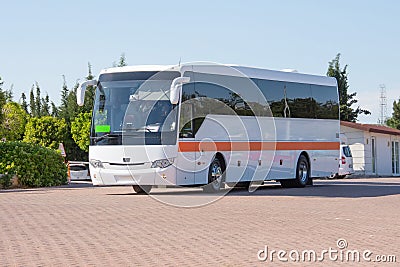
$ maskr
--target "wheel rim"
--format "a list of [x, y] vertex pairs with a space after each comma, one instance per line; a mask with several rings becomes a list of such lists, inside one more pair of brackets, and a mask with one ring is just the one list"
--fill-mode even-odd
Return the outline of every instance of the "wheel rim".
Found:
[[212, 164], [211, 171], [211, 183], [214, 189], [218, 190], [220, 188], [222, 177], [222, 169], [219, 163], [220, 162], [215, 162]]
[[301, 182], [305, 183], [307, 181], [308, 177], [308, 167], [306, 162], [301, 162], [299, 166], [298, 175], [301, 181]]

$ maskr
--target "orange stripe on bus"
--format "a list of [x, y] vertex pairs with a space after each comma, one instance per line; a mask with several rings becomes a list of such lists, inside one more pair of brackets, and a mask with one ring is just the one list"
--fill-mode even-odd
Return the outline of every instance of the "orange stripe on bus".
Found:
[[179, 142], [179, 152], [189, 152], [212, 151], [250, 151], [273, 150], [339, 150], [340, 146], [340, 142], [239, 142], [197, 142], [190, 141], [186, 142]]

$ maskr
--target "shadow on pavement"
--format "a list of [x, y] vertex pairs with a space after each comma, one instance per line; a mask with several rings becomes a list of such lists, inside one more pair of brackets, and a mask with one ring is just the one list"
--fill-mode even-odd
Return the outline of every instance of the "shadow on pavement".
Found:
[[[373, 197], [377, 197], [393, 195], [400, 195], [400, 183], [370, 182], [363, 182], [359, 181], [349, 182], [331, 182], [315, 182], [314, 186], [303, 188], [297, 188], [285, 189], [278, 186], [263, 186], [253, 193], [253, 195], [262, 196], [298, 196], [313, 197], [350, 198]], [[229, 195], [242, 194], [234, 191], [229, 193]], [[252, 193], [244, 192], [249, 195]]]
[[92, 183], [93, 182], [89, 181], [84, 180], [86, 181], [74, 181], [69, 184], [65, 185], [49, 187], [28, 188], [5, 189], [0, 190], [0, 193], [19, 193], [17, 192], [24, 193], [47, 193], [53, 190], [62, 189], [62, 190], [66, 190], [80, 188], [84, 188], [93, 187]]
[[[341, 181], [318, 181], [314, 182], [314, 186], [303, 188], [283, 188], [277, 183], [272, 183], [261, 186], [254, 192], [250, 192], [245, 188], [224, 189], [219, 193], [213, 195], [226, 195], [226, 197], [235, 196], [283, 196], [306, 197], [318, 197], [343, 198], [382, 197], [380, 196], [400, 195], [400, 183], [388, 182], [369, 182], [353, 180], [345, 182]], [[155, 196], [159, 195], [184, 196], [210, 196], [210, 194], [205, 193], [199, 188], [176, 188], [160, 189], [156, 188], [149, 194]], [[142, 196], [133, 192], [129, 193], [123, 193], [107, 194], [110, 195], [133, 196]]]
[[[154, 188], [149, 195], [160, 196], [185, 196], [208, 197], [211, 195], [216, 196], [262, 196], [266, 197], [273, 196], [313, 197], [342, 198], [382, 197], [381, 196], [400, 195], [400, 182], [384, 181], [378, 181], [378, 178], [373, 181], [369, 181], [356, 179], [346, 180], [318, 180], [314, 182], [314, 186], [303, 188], [282, 188], [278, 183], [268, 182], [267, 185], [260, 186], [256, 191], [250, 192], [245, 188], [229, 188], [221, 190], [218, 194], [214, 194], [204, 193], [201, 188], [186, 187], [174, 188]], [[87, 181], [78, 181], [67, 185], [55, 187], [26, 189], [18, 189], [0, 190], [0, 194], [20, 192], [21, 193], [33, 193], [40, 194], [49, 193], [55, 190], [72, 190], [90, 188], [97, 188]], [[121, 186], [125, 192], [121, 193], [112, 193], [106, 194], [112, 196], [142, 196], [131, 191], [127, 193], [124, 189], [132, 187], [128, 186]]]

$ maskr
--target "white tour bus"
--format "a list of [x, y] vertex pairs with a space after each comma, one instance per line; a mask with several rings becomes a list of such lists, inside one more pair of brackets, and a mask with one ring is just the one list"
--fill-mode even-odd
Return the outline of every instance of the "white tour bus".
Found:
[[77, 90], [77, 103], [82, 106], [87, 86], [96, 86], [95, 98], [90, 136], [89, 158], [91, 179], [94, 185], [132, 185], [136, 193], [148, 193], [153, 185], [201, 186], [208, 191], [217, 191], [224, 185], [249, 185], [251, 181], [261, 183], [268, 180], [278, 180], [283, 187], [302, 187], [312, 183], [312, 178], [333, 176], [338, 172], [338, 164], [340, 144], [339, 135], [340, 129], [337, 81], [330, 77], [302, 74], [291, 71], [277, 71], [239, 66], [191, 65], [174, 66], [132, 66], [103, 69], [97, 80], [83, 82]]

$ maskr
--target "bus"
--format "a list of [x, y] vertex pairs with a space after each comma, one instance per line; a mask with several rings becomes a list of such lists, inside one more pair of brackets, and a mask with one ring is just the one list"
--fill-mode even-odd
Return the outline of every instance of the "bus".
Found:
[[251, 67], [232, 65], [200, 64], [194, 63], [175, 66], [155, 65], [117, 67], [101, 70], [97, 80], [84, 81], [77, 89], [77, 103], [83, 105], [87, 86], [95, 86], [95, 95], [90, 134], [89, 159], [92, 185], [131, 185], [136, 193], [149, 193], [153, 186], [202, 186], [206, 192], [217, 192], [225, 186], [261, 185], [266, 181], [279, 181], [282, 187], [304, 187], [312, 184], [313, 178], [333, 176], [338, 172], [340, 141], [339, 103], [336, 78], [298, 73], [294, 71], [277, 71]]

